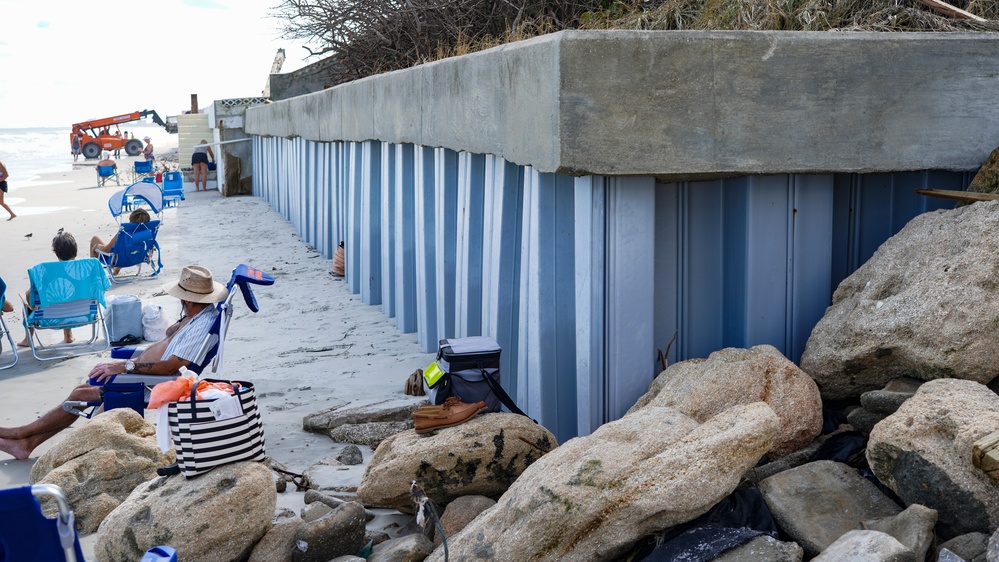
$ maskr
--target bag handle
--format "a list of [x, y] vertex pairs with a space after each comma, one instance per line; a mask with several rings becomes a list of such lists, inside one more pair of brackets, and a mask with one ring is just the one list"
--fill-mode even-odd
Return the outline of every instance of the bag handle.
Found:
[[486, 373], [485, 369], [480, 366], [480, 371], [487, 384], [495, 395], [500, 399], [501, 403], [507, 407], [511, 412], [517, 414], [527, 417], [537, 424], [539, 423], [535, 420], [522, 411], [512, 399], [499, 384], [494, 381], [491, 376]]
[[[244, 391], [252, 387], [251, 383], [240, 381], [226, 381], [214, 379], [200, 379], [209, 382], [226, 382], [233, 386], [234, 396], [238, 396]], [[197, 422], [197, 409], [195, 405], [198, 384], [196, 383], [192, 386], [189, 404], [190, 404], [191, 420], [192, 424]], [[239, 389], [235, 388], [238, 384]]]

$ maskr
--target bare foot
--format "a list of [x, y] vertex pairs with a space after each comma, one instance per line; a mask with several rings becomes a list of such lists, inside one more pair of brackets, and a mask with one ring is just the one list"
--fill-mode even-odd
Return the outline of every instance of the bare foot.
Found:
[[17, 343], [18, 348], [19, 347], [30, 347], [30, 345], [28, 340], [27, 338]]
[[24, 440], [17, 440], [0, 438], [0, 450], [12, 456], [18, 460], [28, 459], [32, 451], [31, 449], [27, 449]]
[[70, 344], [74, 343], [75, 339], [74, 337], [70, 335], [71, 336], [64, 336], [64, 343], [66, 344]]
[[12, 214], [11, 215], [7, 220], [8, 221], [13, 220], [18, 215]]

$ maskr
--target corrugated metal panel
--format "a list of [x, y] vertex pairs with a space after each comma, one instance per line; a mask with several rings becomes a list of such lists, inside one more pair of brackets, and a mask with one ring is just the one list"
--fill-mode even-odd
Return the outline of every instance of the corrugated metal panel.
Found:
[[425, 351], [436, 351], [438, 339], [480, 333], [494, 336], [503, 348], [503, 385], [519, 404], [563, 441], [623, 415], [659, 370], [656, 354], [677, 333], [669, 361], [706, 356], [717, 349], [769, 343], [797, 361], [813, 326], [824, 312], [836, 285], [915, 215], [951, 204], [913, 194], [917, 187], [963, 189], [971, 174], [942, 172], [866, 175], [784, 175], [744, 177], [704, 182], [657, 184], [650, 178], [569, 177], [540, 173], [488, 155], [459, 154], [446, 149], [367, 142], [315, 143], [298, 139], [254, 138], [254, 192], [291, 221], [305, 240], [330, 254], [340, 240], [346, 240], [348, 286], [373, 305], [392, 300], [399, 330], [416, 330]]

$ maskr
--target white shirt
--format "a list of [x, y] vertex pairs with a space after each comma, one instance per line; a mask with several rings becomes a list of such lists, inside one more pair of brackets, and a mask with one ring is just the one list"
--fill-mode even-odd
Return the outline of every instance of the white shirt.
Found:
[[[189, 321], [172, 339], [160, 360], [168, 360], [172, 355], [196, 365], [199, 353], [218, 315], [218, 311], [214, 304], [210, 304]], [[217, 335], [210, 336], [217, 341]]]

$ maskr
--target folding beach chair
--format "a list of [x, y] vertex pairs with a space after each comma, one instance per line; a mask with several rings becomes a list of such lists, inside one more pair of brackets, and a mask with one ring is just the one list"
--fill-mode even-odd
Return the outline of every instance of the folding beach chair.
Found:
[[[162, 268], [160, 249], [156, 237], [160, 224], [160, 220], [153, 220], [145, 223], [134, 223], [126, 222], [121, 224], [115, 238], [115, 244], [105, 253], [96, 248], [97, 258], [104, 266], [111, 283], [117, 284], [135, 280], [141, 275], [143, 265], [148, 264], [152, 272], [146, 277], [156, 277]], [[114, 269], [122, 269], [136, 267], [134, 274], [122, 275], [120, 270], [116, 275]]]
[[142, 179], [153, 175], [153, 161], [140, 160], [134, 162], [133, 168], [131, 176], [132, 183], [143, 180]]
[[120, 175], [115, 166], [97, 166], [98, 182], [98, 186], [102, 187], [106, 186], [107, 182], [113, 179], [116, 185], [120, 185]]
[[177, 207], [181, 201], [185, 200], [183, 184], [183, 178], [181, 172], [177, 171], [171, 171], [164, 174], [163, 183], [163, 203], [165, 208]]
[[[217, 375], [222, 361], [224, 342], [233, 311], [233, 302], [238, 290], [247, 306], [254, 313], [258, 312], [259, 308], [251, 285], [273, 285], [274, 277], [254, 268], [241, 264], [234, 268], [226, 287], [230, 290], [227, 298], [216, 306], [220, 313], [201, 347], [195, 361], [187, 369], [200, 375], [210, 363], [212, 373]], [[147, 388], [164, 381], [174, 378], [160, 375], [120, 374], [112, 377], [104, 383], [103, 402], [66, 401], [62, 406], [65, 411], [89, 418], [102, 409], [106, 410], [128, 406], [143, 416], [146, 403]], [[138, 353], [137, 349], [130, 347], [112, 349], [112, 358], [121, 359], [132, 358]]]
[[[17, 364], [18, 358], [17, 348], [14, 343], [13, 338], [3, 316], [3, 312], [0, 312], [0, 369], [4, 369], [12, 367]], [[5, 300], [6, 283], [0, 278], [0, 306]], [[6, 338], [11, 351], [11, 359], [3, 359], [6, 354], [3, 349], [3, 339]]]
[[[85, 562], [75, 526], [75, 518], [63, 491], [59, 486], [52, 484], [37, 484], [29, 486], [0, 490], [0, 562]], [[177, 562], [176, 550], [168, 546], [158, 546], [146, 551], [141, 562]], [[52, 497], [58, 509], [57, 517], [53, 518], [45, 517], [37, 497]]]
[[[5, 562], [25, 561], [56, 562], [68, 561], [83, 562], [84, 558], [76, 532], [73, 513], [61, 488], [50, 483], [0, 490], [0, 561]], [[54, 498], [58, 507], [58, 517], [52, 520], [44, 515], [36, 496], [50, 496]]]
[[[103, 310], [106, 305], [104, 294], [110, 283], [104, 271], [103, 265], [95, 258], [84, 258], [76, 260], [40, 263], [28, 270], [30, 286], [29, 294], [30, 302], [23, 303], [24, 325], [29, 334], [28, 339], [32, 353], [36, 359], [47, 360], [99, 353], [110, 348], [109, 335], [104, 320]], [[60, 330], [77, 328], [91, 326], [90, 340], [44, 346], [39, 336], [40, 330]], [[104, 342], [100, 345], [94, 345], [102, 335]]]

